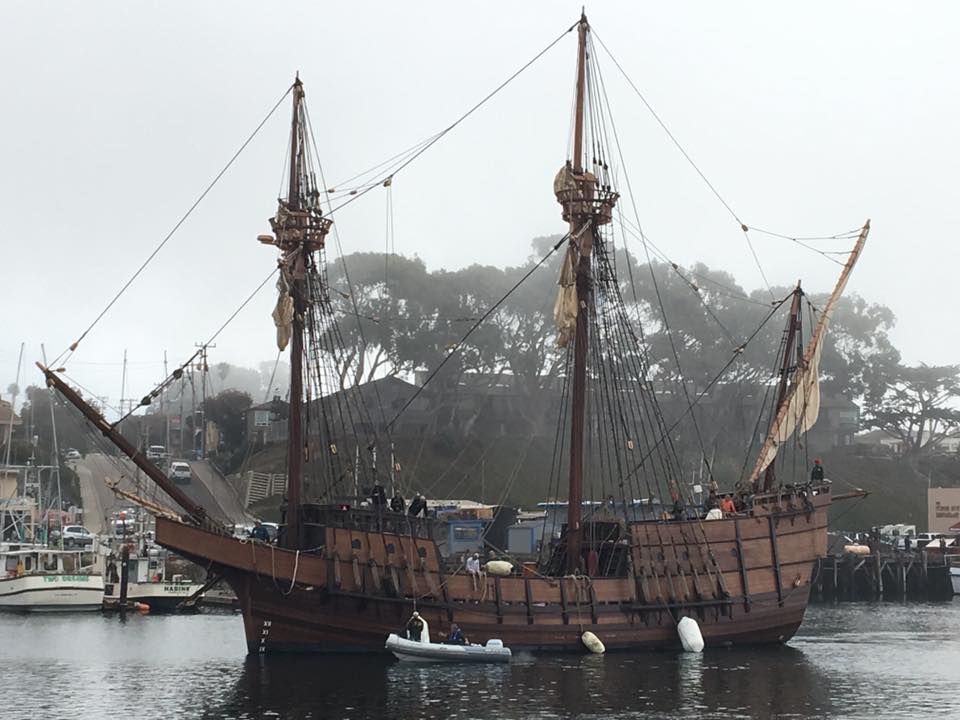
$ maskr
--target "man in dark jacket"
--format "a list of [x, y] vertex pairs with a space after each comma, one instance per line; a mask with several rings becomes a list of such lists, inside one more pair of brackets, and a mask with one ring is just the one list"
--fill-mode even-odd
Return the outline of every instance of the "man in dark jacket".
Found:
[[406, 507], [405, 501], [399, 490], [397, 490], [390, 502], [390, 507], [393, 512], [399, 513], [403, 513]]
[[825, 480], [825, 472], [820, 458], [816, 458], [811, 473], [811, 481], [818, 482]]
[[448, 638], [448, 643], [462, 645], [466, 644], [466, 639], [460, 627], [456, 623], [452, 623]]

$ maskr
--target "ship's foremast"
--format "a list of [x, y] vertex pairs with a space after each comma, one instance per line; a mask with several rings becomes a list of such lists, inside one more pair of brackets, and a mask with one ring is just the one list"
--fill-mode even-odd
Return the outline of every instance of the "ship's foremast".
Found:
[[274, 317], [278, 330], [278, 346], [282, 351], [289, 342], [291, 375], [289, 399], [287, 464], [288, 477], [286, 527], [282, 543], [288, 548], [298, 548], [302, 546], [301, 514], [305, 444], [303, 428], [304, 346], [305, 319], [311, 303], [306, 275], [315, 262], [314, 253], [323, 249], [332, 221], [324, 217], [319, 206], [319, 196], [309, 176], [307, 151], [308, 144], [305, 132], [304, 93], [301, 81], [297, 77], [293, 87], [293, 114], [291, 128], [289, 179], [287, 197], [280, 200], [277, 213], [270, 221], [274, 235], [259, 235], [260, 242], [274, 245], [279, 249], [280, 295]]

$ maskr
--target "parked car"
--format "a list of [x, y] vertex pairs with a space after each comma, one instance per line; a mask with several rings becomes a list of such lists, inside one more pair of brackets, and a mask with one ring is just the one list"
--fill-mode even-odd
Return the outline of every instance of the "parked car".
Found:
[[147, 459], [159, 464], [166, 456], [166, 448], [162, 445], [150, 445], [146, 452]]
[[66, 454], [66, 460], [71, 461], [80, 460], [82, 456], [80, 452], [74, 449], [69, 449]]
[[918, 533], [912, 544], [913, 549], [923, 550], [931, 542], [935, 540], [940, 540], [941, 534], [925, 532], [925, 533]]
[[[72, 525], [64, 526], [62, 533], [64, 547], [84, 547], [92, 544], [95, 536], [83, 526]], [[50, 536], [51, 542], [59, 542], [61, 534], [60, 530], [54, 530]]]
[[175, 461], [171, 463], [169, 475], [170, 479], [179, 484], [189, 483], [192, 477], [192, 472], [189, 464], [182, 461]]

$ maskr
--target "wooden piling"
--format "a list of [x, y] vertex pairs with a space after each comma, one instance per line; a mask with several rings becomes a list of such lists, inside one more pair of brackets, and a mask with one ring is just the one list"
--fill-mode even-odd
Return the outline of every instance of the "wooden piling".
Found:
[[119, 593], [119, 609], [121, 614], [125, 613], [127, 606], [127, 601], [129, 574], [129, 556], [130, 554], [129, 545], [125, 544], [122, 546], [121, 557], [120, 590]]

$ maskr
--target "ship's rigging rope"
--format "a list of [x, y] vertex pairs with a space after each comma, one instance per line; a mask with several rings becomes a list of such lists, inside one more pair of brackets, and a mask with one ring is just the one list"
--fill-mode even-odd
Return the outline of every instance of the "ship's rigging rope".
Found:
[[[190, 366], [216, 339], [277, 273], [278, 269], [274, 268], [247, 297], [232, 312], [214, 333], [185, 361], [145, 396], [140, 403], [133, 406], [129, 411], [113, 424], [115, 426], [122, 422], [143, 406], [149, 405], [152, 400], [158, 396], [160, 392], [182, 376], [184, 370]], [[202, 371], [206, 373], [206, 368]]]
[[[443, 137], [454, 129], [511, 83], [516, 78], [536, 62], [578, 26], [577, 22], [553, 40], [545, 47], [484, 97], [459, 117], [451, 124], [431, 138], [417, 150], [404, 160], [401, 164], [391, 171], [387, 177], [391, 178], [395, 176], [430, 148]], [[364, 189], [353, 194], [346, 200], [331, 208], [330, 215], [358, 199], [379, 185], [379, 183], [373, 183]]]
[[[426, 378], [417, 390], [401, 407], [387, 425], [387, 429], [390, 429], [403, 413], [407, 409], [451, 358], [458, 353], [469, 336], [489, 317], [536, 271], [571, 237], [568, 232], [535, 264], [498, 300], [486, 310], [451, 349], [443, 359]], [[589, 228], [588, 224], [585, 229]]]
[[56, 367], [66, 362], [89, 333], [99, 322], [185, 222], [255, 137], [284, 101], [294, 87], [291, 84], [223, 167], [166, 235], [84, 331], [80, 335], [77, 339], [54, 360], [50, 367]]
[[623, 68], [594, 30], [593, 35], [629, 85], [634, 91], [644, 105], [664, 131], [675, 146], [715, 196], [727, 210], [740, 227], [746, 240], [748, 247], [771, 298], [775, 299], [771, 287], [749, 236], [749, 228], [741, 219], [706, 176], [670, 130]]
[[[597, 96], [593, 104], [607, 108], [613, 138], [621, 164], [637, 227], [643, 237], [642, 227], [635, 197], [623, 157], [623, 153], [606, 92], [598, 62], [594, 61], [588, 64], [590, 72], [589, 77], [596, 75], [591, 87]], [[652, 283], [664, 328], [676, 369], [678, 380], [688, 407], [691, 401], [687, 383], [683, 371], [673, 332], [669, 322], [654, 265], [651, 258], [649, 249], [644, 241], [643, 245]], [[691, 419], [700, 449], [711, 483], [715, 483], [711, 463], [706, 461], [706, 453], [700, 428], [695, 415], [691, 413]], [[716, 316], [707, 308], [709, 313], [727, 335], [734, 346], [733, 338]], [[631, 272], [630, 279], [634, 294], [634, 301], [638, 302], [635, 283]], [[637, 323], [641, 342], [645, 342], [642, 323]], [[590, 48], [596, 56], [591, 36]], [[626, 251], [626, 238], [623, 244]], [[629, 268], [629, 254], [627, 260]]]

